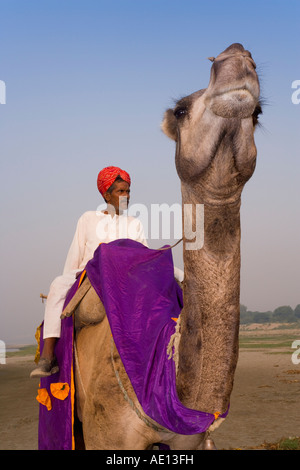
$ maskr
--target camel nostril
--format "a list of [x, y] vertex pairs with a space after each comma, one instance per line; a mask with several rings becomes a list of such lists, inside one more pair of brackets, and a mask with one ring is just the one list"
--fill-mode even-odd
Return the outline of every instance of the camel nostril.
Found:
[[250, 62], [254, 68], [255, 70], [256, 68], [256, 64], [252, 58], [251, 57], [247, 57], [245, 58], [249, 60], [247, 61], [251, 61]]

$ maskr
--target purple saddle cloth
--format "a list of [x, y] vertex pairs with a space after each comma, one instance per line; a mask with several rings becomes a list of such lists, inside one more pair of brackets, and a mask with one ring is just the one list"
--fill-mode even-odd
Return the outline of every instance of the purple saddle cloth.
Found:
[[[115, 344], [138, 399], [145, 413], [160, 425], [178, 434], [190, 435], [205, 432], [215, 419], [215, 415], [184, 407], [178, 397], [176, 389], [176, 373], [174, 360], [168, 358], [167, 349], [171, 336], [175, 332], [176, 320], [179, 316], [183, 305], [182, 291], [174, 278], [174, 268], [171, 249], [161, 250], [150, 249], [139, 243], [130, 239], [120, 239], [107, 244], [101, 244], [96, 250], [93, 258], [86, 264], [86, 274], [105, 308]], [[51, 411], [40, 404], [39, 437], [39, 449], [74, 449], [73, 424], [74, 420], [73, 359], [73, 318], [63, 319], [61, 336], [57, 343], [55, 352], [60, 366], [59, 373], [41, 380], [41, 386], [50, 391], [51, 382], [69, 383], [72, 391], [64, 401], [54, 399]], [[79, 276], [68, 293], [64, 307], [68, 304], [78, 288]], [[41, 350], [43, 344], [41, 332]]]
[[138, 242], [128, 239], [120, 239], [107, 244], [101, 244], [94, 253], [93, 259], [89, 261], [86, 267], [86, 273], [93, 287], [104, 305], [115, 343], [127, 373], [144, 412], [162, 426], [176, 433], [188, 435], [205, 432], [215, 419], [214, 415], [184, 407], [177, 396], [176, 385], [176, 372], [174, 359], [168, 359], [167, 348], [171, 336], [175, 331], [176, 323], [173, 319], [179, 317], [183, 304], [182, 291], [174, 277], [174, 268], [171, 249], [161, 250], [150, 249]]

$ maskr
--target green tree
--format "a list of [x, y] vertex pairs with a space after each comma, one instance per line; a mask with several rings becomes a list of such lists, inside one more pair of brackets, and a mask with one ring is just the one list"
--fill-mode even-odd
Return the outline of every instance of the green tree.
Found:
[[298, 304], [295, 309], [294, 312], [295, 315], [297, 319], [300, 319], [300, 304]]
[[245, 314], [247, 311], [247, 307], [245, 305], [241, 304], [240, 305], [240, 312], [241, 314]]
[[248, 324], [252, 322], [252, 318], [248, 311], [246, 306], [242, 304], [240, 304], [240, 323], [243, 324]]
[[289, 306], [280, 306], [274, 310], [272, 317], [272, 320], [276, 322], [286, 322], [286, 323], [298, 321], [294, 313], [294, 310]]
[[271, 320], [272, 316], [272, 312], [253, 312], [253, 319], [254, 323], [269, 323]]

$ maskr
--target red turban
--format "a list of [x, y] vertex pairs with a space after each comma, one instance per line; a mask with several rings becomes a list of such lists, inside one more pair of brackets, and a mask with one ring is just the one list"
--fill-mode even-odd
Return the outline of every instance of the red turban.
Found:
[[104, 195], [106, 191], [110, 188], [118, 176], [119, 176], [130, 185], [131, 184], [131, 180], [129, 174], [125, 171], [117, 167], [111, 166], [110, 166], [101, 170], [98, 175], [97, 181], [97, 185], [98, 189], [102, 196]]

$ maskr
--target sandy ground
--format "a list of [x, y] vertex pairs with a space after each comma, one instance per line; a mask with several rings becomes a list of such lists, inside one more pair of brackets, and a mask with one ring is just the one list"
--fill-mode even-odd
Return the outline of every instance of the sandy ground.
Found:
[[[300, 436], [300, 364], [293, 364], [292, 357], [293, 349], [281, 348], [277, 350], [263, 349], [251, 350], [241, 348], [240, 355], [233, 390], [229, 415], [222, 425], [213, 434], [213, 438], [218, 449], [247, 449], [258, 446], [266, 442], [278, 442], [281, 438]], [[38, 380], [29, 379], [30, 372], [34, 367], [33, 356], [7, 358], [6, 364], [0, 364], [0, 450], [34, 450], [38, 448], [37, 440], [38, 420], [38, 404], [35, 398], [38, 386]], [[242, 334], [258, 336], [267, 334], [267, 331], [246, 331]], [[300, 341], [300, 330], [297, 330], [298, 336]]]

